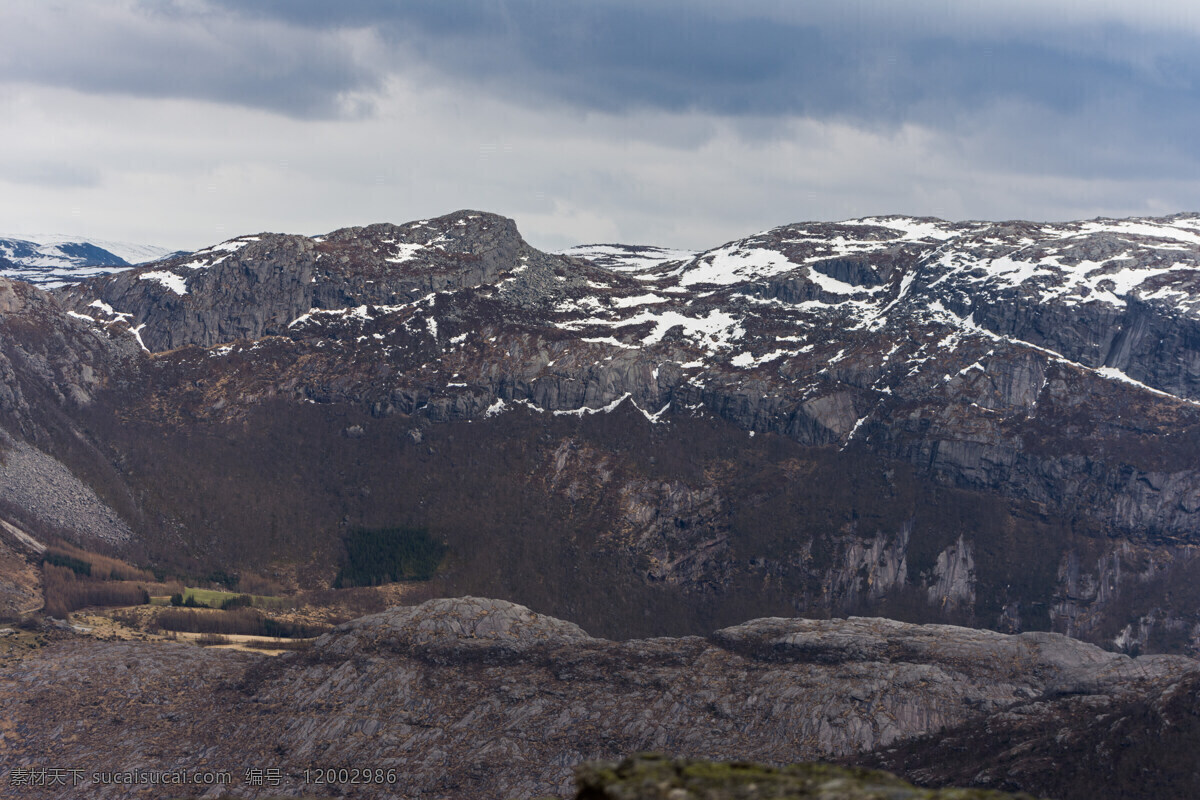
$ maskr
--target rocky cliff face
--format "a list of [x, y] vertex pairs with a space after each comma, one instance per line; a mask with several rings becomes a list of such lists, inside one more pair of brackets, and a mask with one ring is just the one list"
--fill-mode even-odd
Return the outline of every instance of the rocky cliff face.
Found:
[[[1200, 533], [1200, 285], [1200, 217], [1058, 223], [962, 223], [895, 217], [784, 226], [698, 254], [607, 245], [548, 255], [528, 246], [504, 217], [466, 211], [403, 225], [372, 225], [310, 238], [263, 233], [36, 297], [57, 345], [30, 361], [29, 377], [4, 381], [24, 430], [51, 431], [32, 443], [90, 485], [152, 557], [194, 570], [313, 553], [310, 566], [330, 578], [339, 535], [354, 526], [424, 525], [448, 542], [455, 554], [444, 591], [486, 593], [533, 603], [609, 635], [686, 632], [765, 613], [870, 611], [916, 619], [971, 622], [1010, 631], [1050, 628], [1136, 649], [1186, 649], [1200, 643], [1200, 621], [1192, 598]], [[38, 403], [17, 400], [37, 385], [62, 423], [51, 427]], [[598, 586], [618, 586], [619, 611], [596, 599]]]
[[499, 275], [525, 263], [534, 268], [554, 260], [523, 243], [512, 220], [488, 214], [464, 212], [457, 215], [400, 226], [384, 224], [338, 230], [322, 238], [269, 234], [237, 238], [196, 253], [167, 260], [138, 271], [124, 272], [62, 291], [67, 302], [102, 319], [128, 315], [126, 324], [137, 329], [141, 343], [152, 353], [193, 345], [203, 347], [285, 333], [293, 322], [307, 314], [369, 306], [386, 307], [407, 304], [429, 294], [475, 288], [497, 282]]
[[95, 327], [91, 319], [72, 318], [52, 297], [23, 282], [0, 278], [0, 518], [16, 526], [86, 541], [128, 542], [132, 534], [127, 520], [139, 519], [116, 467], [97, 443], [84, 433], [83, 417], [103, 392], [122, 393], [137, 376], [142, 360], [135, 343], [127, 336], [113, 336]]
[[[700, 637], [614, 642], [591, 637], [577, 626], [504, 602], [465, 597], [396, 609], [354, 621], [317, 640], [311, 650], [273, 658], [169, 644], [70, 642], [0, 672], [0, 703], [5, 711], [0, 750], [9, 769], [65, 764], [81, 770], [228, 770], [241, 797], [305, 793], [304, 770], [349, 767], [395, 770], [395, 783], [341, 787], [348, 796], [496, 798], [570, 794], [572, 766], [650, 749], [683, 757], [780, 763], [854, 755], [950, 727], [1014, 716], [1063, 696], [1085, 698], [1095, 717], [1114, 704], [1156, 695], [1198, 674], [1197, 662], [1182, 657], [1156, 656], [1131, 659], [1055, 634], [1006, 635], [946, 626], [917, 626], [866, 617], [842, 620], [760, 619]], [[246, 768], [279, 769], [283, 782], [276, 788], [245, 786]], [[135, 787], [87, 786], [88, 797], [142, 797]]]

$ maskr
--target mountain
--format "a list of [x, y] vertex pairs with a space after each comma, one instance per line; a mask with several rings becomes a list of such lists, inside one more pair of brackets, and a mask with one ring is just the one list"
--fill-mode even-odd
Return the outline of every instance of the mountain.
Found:
[[[463, 211], [406, 224], [347, 228], [316, 237], [260, 233], [51, 290], [0, 277], [0, 608], [13, 617], [36, 606], [50, 575], [83, 591], [109, 586], [76, 578], [127, 560], [188, 585], [233, 585], [235, 572], [306, 590], [402, 577], [407, 605], [360, 618], [280, 657], [208, 650], [166, 641], [114, 642], [66, 622], [35, 634], [0, 632], [0, 704], [14, 734], [0, 741], [13, 764], [64, 763], [80, 769], [279, 769], [294, 785], [314, 766], [394, 766], [407, 794], [495, 797], [569, 791], [572, 765], [653, 748], [687, 758], [784, 762], [822, 758], [887, 768], [919, 784], [960, 784], [1062, 797], [1194, 797], [1198, 706], [1200, 623], [1200, 215], [1045, 224], [892, 217], [786, 225], [697, 253], [609, 243], [547, 254], [525, 243], [511, 219]], [[423, 564], [382, 574], [380, 542], [399, 542]], [[43, 546], [59, 539], [101, 554], [89, 561]], [[132, 795], [114, 782], [104, 796]]]
[[1193, 652], [1200, 643], [1197, 546], [1200, 542], [1200, 217], [994, 224], [894, 217], [783, 226], [700, 253], [608, 245], [556, 255], [537, 251], [502, 216], [465, 211], [402, 225], [379, 224], [310, 237], [262, 233], [45, 293], [9, 286], [17, 311], [0, 318], [9, 448], [64, 487], [52, 492], [10, 467], [0, 485], [0, 508], [18, 528], [95, 539], [185, 575], [236, 568], [283, 571], [304, 583], [329, 585], [355, 529], [421, 528], [450, 548], [436, 591], [493, 596], [529, 605], [610, 637], [700, 633], [762, 615], [881, 614], [919, 622], [957, 622], [1008, 631], [1053, 630], [1127, 650]]
[[121, 242], [113, 242], [61, 235], [45, 235], [21, 238], [9, 237], [0, 238], [0, 275], [30, 282], [47, 289], [98, 275], [109, 274], [132, 265], [154, 261], [179, 253], [159, 247]]

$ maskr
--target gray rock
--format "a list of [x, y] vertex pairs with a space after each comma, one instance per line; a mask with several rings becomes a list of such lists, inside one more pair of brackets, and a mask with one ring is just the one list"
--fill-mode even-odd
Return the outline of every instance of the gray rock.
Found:
[[[109, 764], [142, 764], [148, 769], [227, 769], [239, 774], [250, 764], [283, 769], [285, 794], [302, 791], [304, 769], [351, 764], [396, 771], [396, 784], [371, 787], [372, 796], [523, 797], [569, 793], [574, 764], [651, 750], [713, 760], [755, 760], [773, 764], [846, 756], [1021, 708], [1040, 698], [1086, 694], [1099, 706], [1155, 693], [1200, 669], [1195, 661], [1177, 657], [1131, 659], [1053, 634], [1005, 635], [948, 626], [919, 626], [863, 617], [844, 620], [763, 619], [719, 631], [708, 641], [696, 637], [615, 642], [591, 638], [576, 626], [502, 601], [463, 597], [396, 609], [356, 620], [321, 638], [310, 650], [271, 659], [167, 644], [70, 641], [0, 671], [0, 707], [19, 735], [6, 739], [6, 762], [17, 766], [51, 759], [92, 772]], [[134, 787], [89, 787], [89, 797], [136, 797]]]

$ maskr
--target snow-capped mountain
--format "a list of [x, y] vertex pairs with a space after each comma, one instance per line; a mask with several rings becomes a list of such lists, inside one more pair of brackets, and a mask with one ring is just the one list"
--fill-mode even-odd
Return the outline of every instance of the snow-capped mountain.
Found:
[[0, 258], [10, 263], [0, 265], [0, 275], [33, 283], [48, 289], [99, 275], [110, 274], [133, 265], [155, 261], [179, 253], [168, 249], [150, 245], [51, 234], [16, 237], [0, 237]]
[[[612, 635], [658, 631], [641, 611], [616, 614], [575, 578], [580, 563], [646, 603], [679, 603], [702, 615], [737, 605], [742, 616], [788, 608], [819, 612], [883, 610], [898, 603], [914, 618], [966, 620], [1001, 629], [1053, 628], [1129, 646], [1200, 622], [1192, 605], [1144, 600], [1146, 582], [1200, 580], [1200, 216], [1062, 223], [964, 222], [892, 217], [786, 225], [697, 253], [605, 244], [546, 254], [524, 243], [511, 219], [465, 210], [430, 220], [349, 228], [315, 237], [260, 233], [54, 291], [71, 318], [56, 321], [58, 341], [10, 404], [15, 425], [37, 431], [47, 402], [85, 407], [91, 431], [121, 420], [105, 453], [119, 452], [122, 490], [165, 555], [193, 529], [211, 558], [255, 548], [329, 556], [328, 531], [350, 524], [417, 524], [442, 532], [463, 558], [455, 587], [464, 592], [532, 597]], [[55, 360], [83, 347], [90, 372]]]
[[[921, 364], [977, 343], [999, 342], [1033, 350], [1103, 377], [1130, 380], [1186, 400], [1200, 399], [1200, 371], [1187, 344], [1184, 354], [1146, 334], [1147, 327], [1200, 324], [1200, 216], [1186, 215], [1154, 220], [1100, 220], [1067, 224], [971, 223], [892, 217], [783, 226], [700, 253], [639, 246], [589, 245], [551, 256], [521, 244], [504, 253], [459, 251], [465, 237], [496, 232], [498, 218], [466, 212], [442, 232], [443, 220], [349, 229], [320, 237], [248, 235], [70, 292], [89, 302], [96, 299], [146, 322], [143, 337], [152, 351], [193, 344], [205, 347], [360, 318], [363, 303], [379, 306], [371, 315], [418, 313], [410, 299], [430, 291], [429, 305], [472, 290], [540, 313], [547, 328], [653, 359], [665, 338], [685, 370], [752, 369], [826, 353], [835, 364], [853, 356], [848, 344], [888, 353], [874, 368], [911, 377]], [[281, 265], [269, 282], [256, 281], [251, 307], [228, 304], [232, 271], [264, 260]], [[909, 335], [913, 324], [950, 334], [927, 344]], [[162, 304], [163, 293], [189, 300]], [[1077, 329], [1093, 322], [1102, 328], [1088, 332]], [[257, 323], [232, 322], [249, 314]]]

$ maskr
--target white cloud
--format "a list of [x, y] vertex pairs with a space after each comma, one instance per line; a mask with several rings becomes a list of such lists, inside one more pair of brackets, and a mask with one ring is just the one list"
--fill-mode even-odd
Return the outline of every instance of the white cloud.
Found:
[[[369, 119], [302, 121], [254, 110], [195, 101], [162, 101], [86, 94], [28, 86], [6, 93], [0, 131], [9, 155], [0, 161], [0, 218], [16, 229], [5, 232], [62, 231], [195, 249], [238, 234], [270, 230], [314, 234], [342, 226], [384, 221], [401, 222], [463, 208], [476, 208], [514, 216], [527, 240], [548, 250], [588, 241], [619, 241], [705, 248], [779, 223], [896, 212], [950, 217], [1055, 218], [1157, 212], [1185, 208], [1194, 185], [1181, 179], [1063, 177], [1020, 170], [981, 155], [997, 146], [987, 125], [963, 138], [913, 124], [877, 132], [847, 124], [801, 118], [764, 122], [770, 134], [744, 135], [747, 122], [698, 113], [576, 114], [509, 106], [499, 99], [396, 79], [379, 100], [378, 113]], [[99, 170], [95, 185], [29, 184], [6, 170], [21, 162], [57, 163], [65, 170]]]

